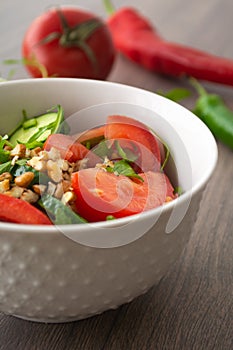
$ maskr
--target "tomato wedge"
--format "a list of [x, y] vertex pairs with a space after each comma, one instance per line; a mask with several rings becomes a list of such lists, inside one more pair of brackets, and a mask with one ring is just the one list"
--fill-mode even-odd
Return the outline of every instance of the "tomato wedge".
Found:
[[75, 141], [75, 138], [69, 135], [59, 134], [51, 134], [46, 141], [44, 145], [44, 150], [48, 151], [53, 147], [59, 150], [60, 153], [62, 158], [67, 160], [70, 162], [75, 162], [82, 159], [86, 157], [88, 158], [88, 166], [95, 166], [100, 160], [98, 156], [97, 156], [87, 148], [79, 142]]
[[175, 198], [172, 186], [166, 175], [160, 172], [149, 172], [140, 174], [144, 181], [138, 180], [134, 181], [125, 176], [107, 172], [101, 169], [93, 168], [80, 170], [72, 175], [72, 186], [76, 196], [76, 200], [75, 204], [77, 212], [89, 222], [104, 221], [108, 215], [112, 215], [117, 218], [123, 217], [139, 213], [143, 211], [158, 207], [164, 203], [168, 197]]
[[135, 141], [136, 147], [138, 150], [139, 160], [138, 158], [137, 164], [143, 172], [152, 171], [158, 171], [160, 167], [161, 163], [161, 153], [160, 151], [161, 145], [159, 141], [150, 131], [144, 124], [132, 118], [120, 115], [112, 115], [107, 118], [107, 123], [105, 129], [105, 139], [115, 139], [119, 140], [122, 147], [124, 148], [125, 144], [127, 144], [127, 139], [131, 142]]
[[26, 201], [16, 198], [8, 196], [9, 195], [0, 194], [0, 205], [1, 209], [0, 214], [0, 221], [22, 224], [48, 225], [52, 225], [51, 221], [50, 221], [46, 215]]
[[105, 132], [105, 125], [102, 126], [87, 130], [79, 134], [76, 134], [75, 137], [76, 141], [82, 143], [84, 143], [91, 140], [97, 140], [101, 138], [104, 138]]

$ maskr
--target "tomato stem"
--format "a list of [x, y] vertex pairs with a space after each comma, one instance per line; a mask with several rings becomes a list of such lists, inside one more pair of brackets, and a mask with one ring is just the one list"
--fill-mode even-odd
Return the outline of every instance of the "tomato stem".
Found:
[[54, 32], [50, 33], [50, 34], [41, 40], [39, 44], [45, 44], [57, 39], [59, 40], [59, 44], [63, 47], [67, 48], [76, 47], [82, 49], [87, 57], [91, 63], [96, 74], [98, 73], [98, 69], [97, 60], [93, 51], [87, 43], [88, 38], [100, 27], [102, 26], [102, 22], [95, 18], [88, 20], [77, 25], [73, 27], [70, 27], [64, 15], [61, 10], [57, 9], [57, 13], [61, 24], [62, 29], [62, 33]]

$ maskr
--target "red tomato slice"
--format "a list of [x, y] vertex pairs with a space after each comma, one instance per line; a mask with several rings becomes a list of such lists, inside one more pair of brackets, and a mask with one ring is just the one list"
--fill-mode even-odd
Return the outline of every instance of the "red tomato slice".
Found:
[[75, 135], [75, 138], [77, 142], [83, 143], [90, 140], [94, 139], [98, 139], [99, 138], [104, 137], [105, 133], [105, 125], [99, 127], [87, 130], [79, 134]]
[[[107, 118], [107, 122], [105, 130], [105, 135], [106, 139], [118, 139], [123, 149], [126, 142], [127, 144], [127, 140], [135, 141], [136, 145], [140, 151], [139, 159], [136, 164], [140, 167], [143, 172], [152, 171], [158, 171], [161, 164], [160, 143], [158, 140], [143, 123], [129, 117], [118, 115], [112, 115]], [[123, 142], [121, 140], [122, 138]]]
[[133, 181], [127, 177], [121, 175], [117, 176], [113, 173], [109, 173], [103, 170], [90, 168], [81, 170], [73, 174], [72, 181], [72, 186], [76, 196], [76, 209], [79, 214], [90, 222], [105, 221], [108, 215], [112, 215], [117, 218], [123, 217], [139, 213], [143, 211], [158, 207], [164, 203], [168, 197], [175, 198], [173, 194], [173, 188], [168, 179], [162, 172], [148, 172], [140, 175], [145, 181]]
[[68, 135], [60, 134], [51, 134], [46, 141], [44, 145], [44, 150], [48, 151], [53, 147], [59, 150], [61, 157], [69, 161], [70, 162], [75, 162], [82, 159], [86, 157], [88, 158], [88, 166], [95, 166], [100, 160], [98, 156], [97, 156], [83, 145], [80, 143], [75, 141], [75, 140], [72, 136]]
[[0, 214], [0, 221], [15, 223], [24, 224], [47, 225], [52, 225], [51, 221], [49, 220], [47, 216], [38, 209], [33, 206], [27, 202], [23, 200], [16, 198], [8, 196], [9, 195], [0, 194], [0, 205], [1, 209]]

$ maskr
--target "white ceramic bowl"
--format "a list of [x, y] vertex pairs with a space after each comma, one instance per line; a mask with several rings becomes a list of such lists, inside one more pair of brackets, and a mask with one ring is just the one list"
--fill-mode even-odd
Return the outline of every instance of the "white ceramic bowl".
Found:
[[[153, 93], [140, 89], [115, 83], [76, 79], [33, 79], [13, 81], [0, 84], [0, 134], [9, 131], [21, 117], [21, 113], [24, 108], [30, 116], [41, 113], [59, 103], [64, 108], [66, 116], [75, 115], [80, 130], [103, 123], [105, 116], [94, 114], [90, 108], [90, 116], [79, 120], [79, 110], [104, 103], [115, 102], [113, 106], [107, 107], [107, 111], [125, 110], [127, 114], [134, 112], [134, 116], [157, 131], [169, 145], [177, 168], [178, 180], [184, 192], [180, 197], [164, 206], [133, 217], [91, 225], [87, 224], [58, 227], [36, 226], [0, 223], [0, 311], [26, 319], [44, 322], [65, 322], [85, 318], [130, 301], [139, 295], [144, 293], [166, 273], [180, 255], [189, 237], [197, 213], [201, 195], [213, 172], [217, 161], [217, 148], [213, 136], [204, 124], [189, 111], [177, 104]], [[103, 107], [99, 106], [100, 113]]]

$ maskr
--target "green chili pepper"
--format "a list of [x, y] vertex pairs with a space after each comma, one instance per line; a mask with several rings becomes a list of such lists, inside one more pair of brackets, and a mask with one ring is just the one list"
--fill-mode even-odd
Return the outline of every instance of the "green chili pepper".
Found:
[[209, 94], [193, 77], [190, 81], [199, 94], [199, 98], [197, 100], [193, 111], [209, 128], [215, 137], [222, 142], [228, 146], [233, 149], [233, 112], [226, 105], [223, 100], [219, 95], [213, 94]]

